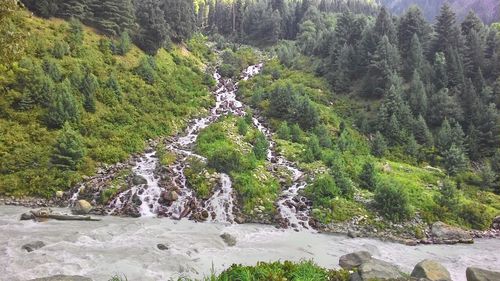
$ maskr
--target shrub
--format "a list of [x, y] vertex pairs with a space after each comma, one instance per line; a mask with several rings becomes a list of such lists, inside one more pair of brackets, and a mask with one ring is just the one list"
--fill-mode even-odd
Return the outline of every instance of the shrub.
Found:
[[215, 149], [208, 158], [208, 166], [218, 171], [218, 172], [222, 172], [227, 174], [233, 171], [237, 171], [242, 169], [242, 162], [243, 164], [242, 156], [236, 149], [227, 147], [220, 147]]
[[280, 139], [286, 140], [290, 140], [291, 136], [291, 132], [290, 127], [289, 127], [287, 122], [285, 121], [286, 122], [281, 122], [280, 126], [278, 127], [277, 134]]
[[492, 220], [492, 216], [488, 212], [485, 206], [479, 203], [473, 202], [462, 205], [460, 216], [468, 225], [474, 229], [483, 230], [489, 228]]
[[258, 160], [262, 160], [266, 159], [268, 147], [269, 147], [269, 144], [265, 136], [260, 131], [257, 135], [253, 144], [253, 152], [255, 156]]
[[363, 166], [361, 174], [359, 175], [360, 187], [368, 190], [373, 191], [376, 189], [377, 185], [376, 175], [375, 168], [374, 164], [370, 162], [366, 162]]
[[408, 196], [402, 187], [393, 182], [382, 182], [376, 189], [374, 198], [375, 202], [375, 206], [380, 213], [382, 215], [388, 219], [396, 222], [400, 222], [406, 220], [410, 216], [411, 212]]
[[457, 189], [453, 184], [451, 181], [447, 179], [443, 181], [443, 184], [438, 194], [435, 199], [436, 203], [441, 207], [447, 209], [443, 211], [453, 212], [452, 213], [457, 211], [459, 206], [460, 201], [459, 197], [459, 193]]
[[85, 154], [85, 152], [81, 135], [74, 131], [68, 123], [65, 123], [60, 135], [54, 148], [54, 152], [51, 159], [51, 163], [56, 167], [62, 170], [77, 170], [78, 166]]
[[322, 175], [315, 179], [313, 183], [307, 186], [305, 192], [306, 196], [312, 200], [315, 204], [325, 206], [329, 205], [330, 200], [341, 195], [342, 193], [341, 189], [337, 186], [335, 181], [331, 175]]

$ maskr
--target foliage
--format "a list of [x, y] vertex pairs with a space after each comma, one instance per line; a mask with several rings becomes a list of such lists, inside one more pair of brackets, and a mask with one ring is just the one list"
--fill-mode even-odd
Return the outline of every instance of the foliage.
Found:
[[62, 170], [77, 170], [78, 166], [81, 162], [84, 156], [85, 152], [82, 137], [76, 132], [72, 129], [69, 123], [65, 123], [60, 135], [57, 140], [51, 160], [51, 163], [56, 167]]
[[411, 208], [409, 202], [408, 196], [403, 187], [400, 186], [394, 182], [384, 181], [380, 183], [375, 191], [375, 195], [374, 199], [376, 208], [383, 216], [392, 221], [396, 222], [400, 222], [405, 220], [410, 217], [411, 213]]

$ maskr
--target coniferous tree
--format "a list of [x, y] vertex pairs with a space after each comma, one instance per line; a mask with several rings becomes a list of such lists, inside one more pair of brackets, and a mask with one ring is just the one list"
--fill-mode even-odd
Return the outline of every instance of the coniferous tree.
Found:
[[179, 42], [186, 40], [191, 36], [195, 29], [195, 19], [194, 4], [192, 1], [178, 0], [162, 0], [161, 8], [164, 12], [165, 20], [171, 28], [171, 32], [172, 40]]
[[[414, 45], [417, 39], [421, 49], [423, 44], [426, 47], [429, 39], [430, 27], [423, 16], [422, 11], [416, 6], [411, 6], [401, 17], [399, 21], [398, 28], [398, 43], [403, 61], [406, 61], [409, 56]], [[413, 71], [409, 73], [410, 75]]]
[[355, 53], [353, 47], [349, 45], [345, 45], [340, 52], [340, 56], [337, 61], [336, 66], [336, 70], [334, 74], [334, 89], [339, 92], [348, 92], [350, 88], [353, 71], [353, 67], [356, 65], [355, 58]]
[[57, 1], [58, 8], [57, 12], [57, 16], [60, 17], [68, 19], [73, 18], [81, 20], [85, 19], [88, 15], [88, 9], [89, 9], [88, 5], [89, 1], [87, 0], [65, 0], [61, 1]]
[[370, 162], [366, 162], [363, 166], [361, 174], [359, 175], [360, 185], [361, 188], [373, 191], [376, 189], [377, 185], [375, 166], [374, 164]]
[[85, 154], [85, 151], [81, 135], [72, 129], [69, 123], [65, 123], [61, 132], [58, 138], [54, 148], [54, 152], [51, 158], [51, 163], [59, 169], [64, 170], [77, 170], [78, 166]]
[[70, 48], [71, 52], [73, 56], [77, 56], [83, 44], [84, 36], [83, 27], [81, 23], [78, 19], [72, 18], [71, 19], [69, 23], [69, 31], [66, 40]]
[[46, 123], [49, 128], [57, 129], [62, 127], [66, 122], [71, 122], [75, 123], [80, 121], [80, 116], [77, 103], [75, 99], [71, 93], [69, 81], [66, 80], [62, 83], [57, 85], [53, 96], [51, 99], [45, 118]]
[[385, 7], [386, 6], [382, 6], [378, 15], [376, 19], [373, 31], [379, 40], [381, 40], [385, 36], [387, 37], [390, 43], [395, 45], [397, 42], [396, 28], [395, 27], [391, 16], [387, 11]]
[[399, 52], [396, 47], [391, 44], [387, 36], [383, 36], [378, 46], [373, 58], [367, 74], [375, 79], [376, 83], [375, 85], [370, 83], [364, 86], [370, 89], [374, 89], [372, 94], [376, 97], [380, 97], [383, 96], [385, 91], [389, 89], [390, 85], [390, 79], [392, 75], [398, 73], [400, 62]]
[[377, 131], [372, 143], [372, 154], [375, 156], [380, 158], [384, 156], [387, 149], [387, 143], [384, 137], [381, 133]]
[[84, 99], [84, 107], [87, 112], [94, 113], [96, 110], [95, 99], [95, 95], [99, 86], [99, 84], [96, 76], [91, 73], [87, 70], [83, 79], [80, 86], [80, 91], [83, 95]]
[[92, 16], [92, 21], [95, 26], [106, 34], [117, 36], [127, 30], [132, 30], [134, 27], [134, 9], [131, 0], [104, 0], [100, 1], [94, 1], [89, 4], [93, 17]]
[[471, 34], [471, 32], [479, 33], [482, 30], [483, 26], [482, 20], [478, 18], [476, 14], [473, 10], [470, 10], [463, 22], [461, 24], [461, 30], [464, 36]]
[[436, 33], [433, 43], [432, 54], [434, 54], [437, 52], [442, 52], [446, 54], [450, 50], [455, 49], [459, 49], [460, 41], [460, 33], [456, 24], [456, 18], [455, 14], [449, 4], [445, 3], [441, 8], [440, 13], [436, 19], [436, 23], [434, 28]]
[[414, 128], [413, 133], [417, 142], [430, 148], [433, 144], [433, 138], [432, 134], [429, 129], [425, 120], [422, 115], [419, 115], [416, 121]]
[[427, 95], [426, 92], [425, 87], [420, 78], [419, 72], [415, 70], [413, 77], [411, 81], [408, 96], [408, 102], [414, 116], [422, 115], [422, 116], [426, 115], [428, 107]]
[[420, 75], [424, 73], [424, 67], [425, 59], [423, 54], [423, 50], [417, 35], [415, 33], [411, 40], [411, 44], [409, 48], [407, 56], [403, 60], [403, 74], [406, 79], [410, 79], [415, 71]]
[[449, 175], [455, 176], [456, 175], [461, 172], [465, 170], [467, 166], [467, 159], [462, 149], [454, 144], [452, 144], [450, 148], [445, 152], [444, 157], [444, 165]]

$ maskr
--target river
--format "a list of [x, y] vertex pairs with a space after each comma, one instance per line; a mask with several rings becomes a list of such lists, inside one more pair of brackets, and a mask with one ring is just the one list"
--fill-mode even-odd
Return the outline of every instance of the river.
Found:
[[[465, 269], [469, 266], [476, 266], [488, 269], [498, 269], [500, 265], [500, 240], [478, 240], [473, 245], [443, 245], [417, 246], [413, 247], [366, 238], [351, 239], [341, 235], [331, 235], [301, 231], [285, 230], [266, 225], [244, 224], [197, 223], [186, 219], [179, 221], [147, 217], [137, 218], [123, 218], [111, 216], [102, 217], [101, 222], [51, 221], [39, 223], [31, 221], [19, 221], [19, 215], [28, 210], [22, 207], [0, 206], [0, 281], [14, 281], [58, 274], [77, 274], [90, 277], [98, 281], [107, 280], [114, 274], [125, 275], [130, 281], [141, 280], [167, 280], [183, 277], [201, 278], [211, 273], [212, 269], [219, 272], [234, 263], [252, 265], [259, 261], [293, 260], [312, 259], [320, 265], [329, 268], [337, 268], [339, 257], [344, 254], [359, 250], [367, 250], [376, 257], [396, 264], [406, 272], [410, 272], [415, 264], [424, 259], [430, 258], [439, 261], [451, 272], [454, 281], [465, 281]], [[21, 249], [22, 245], [37, 240], [45, 242], [47, 246], [30, 253]], [[237, 244], [233, 247], [228, 247], [218, 235], [226, 232], [236, 236]], [[159, 243], [166, 244], [170, 249], [162, 251], [156, 248]]]

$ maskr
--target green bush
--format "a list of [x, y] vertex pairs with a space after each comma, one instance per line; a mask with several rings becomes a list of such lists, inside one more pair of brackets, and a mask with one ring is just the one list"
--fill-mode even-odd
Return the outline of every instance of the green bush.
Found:
[[489, 228], [491, 224], [493, 217], [487, 210], [485, 206], [479, 203], [471, 202], [466, 204], [462, 205], [460, 213], [460, 217], [464, 220], [466, 224], [470, 226], [471, 228], [481, 230], [485, 230]]
[[314, 204], [322, 206], [328, 206], [331, 199], [341, 196], [342, 191], [337, 185], [333, 177], [329, 175], [321, 175], [316, 178], [313, 183], [308, 185], [305, 190], [305, 194], [308, 198], [312, 200]]
[[377, 181], [376, 177], [375, 166], [374, 164], [370, 162], [366, 162], [363, 166], [362, 171], [359, 176], [360, 186], [361, 188], [373, 191], [376, 189], [377, 185]]
[[380, 213], [382, 215], [386, 218], [395, 222], [400, 222], [405, 220], [409, 218], [411, 214], [411, 205], [410, 207], [408, 196], [403, 187], [399, 186], [397, 183], [384, 181], [385, 182], [381, 182], [375, 191], [375, 195], [374, 199], [375, 203], [375, 206]]

